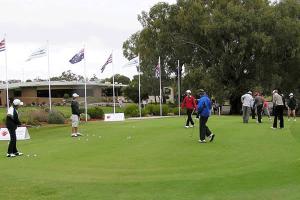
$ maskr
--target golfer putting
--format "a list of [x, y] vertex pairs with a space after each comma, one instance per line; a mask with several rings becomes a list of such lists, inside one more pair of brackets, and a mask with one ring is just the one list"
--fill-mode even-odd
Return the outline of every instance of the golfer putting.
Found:
[[211, 142], [213, 141], [215, 136], [210, 130], [207, 126], [206, 124], [211, 113], [211, 108], [212, 108], [211, 104], [211, 100], [209, 98], [206, 94], [206, 92], [202, 89], [200, 89], [200, 98], [198, 104], [198, 114], [200, 118], [199, 119], [199, 126], [200, 138], [199, 142], [202, 143], [206, 143], [206, 136], [209, 140], [209, 142]]
[[181, 107], [182, 109], [186, 108], [187, 116], [187, 118], [185, 128], [194, 127], [194, 122], [192, 118], [192, 114], [193, 114], [197, 107], [196, 106], [195, 99], [191, 94], [191, 90], [187, 90], [186, 92], [186, 96], [183, 101]]

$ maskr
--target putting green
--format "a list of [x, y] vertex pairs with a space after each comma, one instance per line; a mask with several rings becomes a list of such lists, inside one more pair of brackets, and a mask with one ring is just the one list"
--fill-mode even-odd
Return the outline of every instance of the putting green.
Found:
[[0, 152], [4, 155], [0, 157], [0, 199], [11, 200], [24, 199], [28, 200], [85, 199], [118, 199], [131, 200], [135, 199], [152, 200], [180, 199], [185, 200], [224, 200], [242, 200], [262, 199], [266, 200], [289, 199], [300, 199], [300, 121], [294, 122], [285, 121], [285, 129], [271, 130], [271, 123], [265, 117], [262, 124], [256, 124], [254, 120], [247, 124], [242, 124], [242, 117], [214, 116], [209, 120], [208, 125], [216, 135], [215, 142], [204, 144], [198, 144], [198, 127], [188, 129], [184, 129], [184, 118], [170, 118], [146, 120], [128, 120], [124, 122], [107, 123], [103, 122], [90, 122], [82, 125], [80, 131], [85, 136], [78, 138], [70, 138], [70, 126], [52, 126], [30, 129], [31, 141], [18, 141], [18, 148], [26, 155], [15, 158], [5, 158], [7, 142], [0, 142]]

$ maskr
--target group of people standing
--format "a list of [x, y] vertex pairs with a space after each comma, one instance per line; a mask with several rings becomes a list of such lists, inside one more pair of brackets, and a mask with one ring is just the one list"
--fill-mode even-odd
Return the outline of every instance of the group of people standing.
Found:
[[185, 128], [193, 128], [195, 123], [194, 122], [192, 118], [193, 113], [197, 111], [197, 118], [199, 118], [199, 138], [200, 136], [199, 142], [202, 143], [206, 143], [206, 138], [211, 142], [214, 140], [215, 134], [213, 134], [207, 126], [206, 124], [211, 113], [212, 105], [211, 100], [203, 89], [200, 89], [199, 94], [199, 99], [196, 100], [192, 95], [190, 90], [186, 90], [186, 95], [181, 105], [182, 109], [186, 108], [187, 116], [187, 118]]
[[[266, 114], [267, 115], [269, 119], [271, 119], [268, 103], [263, 96], [258, 92], [256, 92], [253, 96], [251, 91], [250, 91], [245, 94], [241, 96], [242, 107], [243, 119], [243, 123], [248, 123], [249, 119], [250, 113], [252, 113], [252, 118], [256, 120], [255, 115], [257, 115], [257, 123], [262, 123], [262, 114]], [[274, 90], [272, 93], [273, 113], [274, 117], [273, 126], [270, 128], [276, 129], [278, 124], [278, 119], [279, 121], [279, 126], [280, 128], [284, 128], [284, 123], [283, 112], [286, 106], [288, 109], [288, 119], [289, 121], [292, 116], [296, 122], [296, 111], [297, 103], [293, 93], [289, 93], [289, 98], [286, 105], [284, 97], [282, 94], [279, 94], [278, 90]]]

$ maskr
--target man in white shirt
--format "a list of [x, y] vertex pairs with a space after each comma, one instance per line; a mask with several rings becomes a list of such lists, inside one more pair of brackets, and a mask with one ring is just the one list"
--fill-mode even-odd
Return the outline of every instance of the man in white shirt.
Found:
[[277, 118], [279, 119], [280, 123], [280, 127], [281, 129], [284, 128], [284, 122], [283, 115], [284, 105], [283, 98], [280, 94], [279, 96], [278, 90], [275, 90], [271, 93], [273, 93], [273, 107], [275, 107], [274, 112], [274, 119], [273, 126], [270, 128], [276, 129], [277, 127]]
[[249, 118], [251, 110], [251, 104], [253, 100], [252, 93], [250, 90], [249, 92], [248, 92], [241, 97], [242, 106], [243, 116], [243, 123], [248, 123]]

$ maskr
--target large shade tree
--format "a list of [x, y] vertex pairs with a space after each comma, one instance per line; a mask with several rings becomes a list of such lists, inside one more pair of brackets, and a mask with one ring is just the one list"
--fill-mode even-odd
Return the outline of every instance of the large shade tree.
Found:
[[267, 93], [276, 88], [288, 91], [299, 92], [300, 58], [299, 54], [300, 42], [300, 3], [296, 0], [287, 0], [272, 4], [266, 0], [178, 0], [176, 4], [159, 3], [153, 6], [149, 12], [143, 12], [138, 18], [143, 27], [141, 31], [133, 34], [123, 45], [124, 55], [129, 59], [140, 54], [141, 60], [142, 79], [145, 85], [149, 85], [149, 94], [157, 93], [156, 89], [150, 90], [151, 86], [158, 88], [155, 84], [154, 68], [160, 55], [162, 62], [162, 78], [164, 84], [170, 84], [172, 74], [177, 73], [177, 59], [186, 64], [187, 74], [183, 79], [183, 89], [191, 89], [195, 91], [201, 87], [206, 89], [215, 96], [221, 99], [225, 98], [230, 100], [232, 113], [238, 113], [241, 107], [240, 96], [248, 90], [258, 89]]

